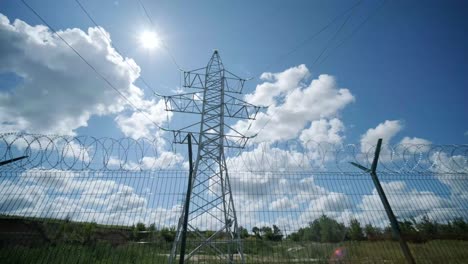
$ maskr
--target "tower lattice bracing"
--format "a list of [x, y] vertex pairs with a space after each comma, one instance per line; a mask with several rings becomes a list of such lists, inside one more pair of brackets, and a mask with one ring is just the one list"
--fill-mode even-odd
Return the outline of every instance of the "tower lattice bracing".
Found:
[[[206, 67], [192, 71], [184, 72], [184, 87], [194, 89], [198, 91], [165, 97], [166, 110], [178, 112], [201, 114], [201, 121], [179, 130], [173, 131], [174, 143], [187, 143], [187, 134], [192, 132], [194, 141], [198, 146], [196, 159], [193, 167], [191, 197], [188, 203], [184, 203], [188, 208], [185, 263], [194, 261], [202, 256], [209, 256], [216, 259], [217, 263], [245, 263], [244, 259], [237, 218], [229, 177], [224, 148], [243, 148], [249, 139], [224, 122], [229, 118], [254, 119], [260, 108], [234, 97], [237, 94], [241, 94], [245, 81], [225, 69], [220, 58], [218, 51], [215, 51]], [[170, 258], [170, 263], [176, 263], [181, 249], [185, 207], [178, 223], [176, 236]]]

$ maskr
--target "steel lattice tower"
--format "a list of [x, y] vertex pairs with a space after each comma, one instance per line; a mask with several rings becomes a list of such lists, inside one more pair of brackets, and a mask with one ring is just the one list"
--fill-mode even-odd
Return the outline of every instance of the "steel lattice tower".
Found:
[[[184, 72], [184, 87], [198, 89], [196, 92], [187, 93], [164, 97], [167, 111], [201, 114], [201, 121], [179, 130], [173, 130], [174, 143], [187, 143], [187, 133], [193, 133], [193, 139], [198, 146], [197, 155], [193, 169], [191, 195], [189, 203], [185, 203], [184, 209], [180, 218], [174, 243], [169, 262], [175, 263], [181, 248], [183, 226], [186, 206], [189, 206], [187, 225], [187, 249], [184, 261], [190, 260], [195, 255], [207, 255], [216, 256], [221, 263], [245, 263], [243, 253], [238, 224], [224, 152], [225, 148], [244, 148], [248, 138], [235, 130], [224, 122], [226, 118], [254, 119], [260, 108], [234, 97], [235, 94], [241, 94], [245, 81], [224, 68], [219, 53], [215, 50], [207, 66], [193, 71]], [[199, 131], [192, 130], [199, 126]]]

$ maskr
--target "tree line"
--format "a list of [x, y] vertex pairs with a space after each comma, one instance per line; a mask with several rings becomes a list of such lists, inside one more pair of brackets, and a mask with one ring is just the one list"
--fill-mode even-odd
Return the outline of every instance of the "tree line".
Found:
[[[273, 241], [280, 241], [284, 239], [295, 241], [332, 242], [349, 241], [366, 241], [391, 240], [395, 237], [391, 227], [387, 226], [383, 228], [375, 226], [370, 223], [363, 225], [356, 219], [351, 219], [349, 225], [345, 225], [326, 215], [323, 215], [312, 221], [305, 227], [300, 228], [296, 231], [285, 236], [278, 226], [274, 225], [272, 227], [266, 226], [260, 227], [254, 226], [249, 234], [247, 228], [239, 227], [240, 238], [247, 239], [245, 238]], [[402, 236], [408, 241], [415, 242], [424, 242], [430, 240], [440, 239], [461, 240], [468, 240], [468, 224], [463, 218], [456, 218], [446, 223], [439, 223], [430, 219], [429, 217], [424, 216], [418, 221], [413, 218], [399, 221], [399, 225]]]
[[[68, 219], [62, 220], [37, 220], [22, 218], [24, 219], [3, 219], [3, 224], [12, 228], [20, 234], [27, 232], [37, 233], [38, 243], [49, 243], [53, 244], [66, 243], [92, 245], [99, 241], [107, 241], [112, 244], [117, 245], [124, 244], [132, 241], [139, 242], [153, 242], [169, 244], [174, 241], [176, 234], [176, 227], [167, 227], [157, 228], [155, 224], [147, 226], [141, 222], [129, 227], [99, 225], [95, 223], [87, 223], [73, 222]], [[352, 219], [347, 226], [326, 215], [323, 215], [312, 221], [306, 226], [286, 235], [277, 225], [259, 227], [255, 226], [250, 231], [241, 226], [238, 230], [241, 239], [269, 241], [280, 241], [284, 240], [297, 241], [332, 242], [349, 241], [364, 241], [393, 240], [394, 236], [390, 226], [380, 227], [368, 223], [363, 225], [356, 219]], [[416, 242], [423, 242], [431, 240], [468, 240], [468, 223], [462, 218], [456, 218], [445, 223], [439, 223], [424, 215], [420, 220], [406, 219], [399, 222], [402, 235], [407, 241]], [[3, 242], [13, 243], [30, 244], [34, 242], [30, 237], [16, 237], [12, 235]], [[210, 230], [198, 231], [208, 236], [216, 232]], [[189, 232], [187, 237], [191, 238], [195, 237], [194, 232]]]
[[[276, 225], [259, 227], [255, 226], [249, 231], [241, 225], [238, 230], [241, 239], [252, 239], [270, 241], [280, 241], [284, 240], [301, 241], [328, 242], [353, 241], [367, 241], [390, 240], [395, 238], [391, 226], [379, 227], [368, 223], [363, 225], [356, 219], [351, 219], [348, 226], [324, 214], [298, 230], [287, 235]], [[424, 215], [419, 221], [413, 218], [399, 221], [399, 225], [402, 235], [407, 241], [416, 242], [422, 242], [439, 239], [454, 240], [468, 240], [468, 223], [462, 218], [456, 218], [445, 223], [439, 223]], [[173, 227], [169, 228], [165, 227], [159, 229], [153, 224], [146, 226], [142, 222], [135, 225], [131, 226], [126, 235], [127, 239], [133, 241], [149, 241], [173, 242], [176, 235], [176, 229]], [[97, 226], [93, 224], [84, 225], [86, 237], [89, 239], [91, 234]], [[208, 230], [198, 232], [209, 234], [215, 232]], [[188, 237], [195, 236], [189, 232]]]
[[[375, 226], [370, 223], [363, 225], [356, 219], [352, 219], [348, 226], [335, 220], [323, 214], [322, 216], [309, 223], [308, 226], [302, 228], [288, 235], [287, 239], [295, 241], [335, 242], [350, 240], [357, 241], [363, 241], [390, 240], [394, 239], [394, 235], [390, 226], [382, 228]], [[407, 241], [416, 242], [424, 242], [429, 240], [440, 239], [468, 240], [468, 224], [463, 218], [456, 218], [446, 223], [439, 223], [430, 219], [429, 217], [425, 216], [418, 221], [413, 218], [399, 221], [399, 225], [402, 235]]]

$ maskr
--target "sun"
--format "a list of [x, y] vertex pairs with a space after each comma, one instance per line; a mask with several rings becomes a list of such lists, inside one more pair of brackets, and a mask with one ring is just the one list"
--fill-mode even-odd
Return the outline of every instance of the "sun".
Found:
[[139, 36], [139, 41], [141, 46], [146, 49], [150, 50], [155, 49], [159, 47], [161, 43], [160, 39], [156, 33], [152, 31], [143, 31]]

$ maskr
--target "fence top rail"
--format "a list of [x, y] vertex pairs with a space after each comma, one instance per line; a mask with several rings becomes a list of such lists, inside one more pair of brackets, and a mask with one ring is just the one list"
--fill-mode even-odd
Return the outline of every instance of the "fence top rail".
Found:
[[[170, 145], [166, 139], [156, 139], [142, 138], [138, 139], [83, 136], [68, 136], [13, 133], [0, 134], [0, 162], [24, 156], [28, 157], [0, 166], [0, 171], [29, 170], [27, 169], [46, 170], [54, 169], [61, 170], [92, 171], [143, 171], [176, 170], [188, 171], [188, 165], [185, 147]], [[228, 167], [231, 172], [241, 171], [256, 172], [336, 172], [340, 173], [359, 172], [350, 162], [354, 162], [369, 168], [372, 162], [375, 149], [375, 145], [369, 144], [332, 144], [325, 142], [291, 140], [280, 142], [265, 142], [248, 145], [243, 151], [235, 150], [228, 150], [226, 154]], [[384, 173], [429, 173], [462, 174], [468, 173], [468, 145], [435, 145], [401, 144], [393, 145], [383, 144], [377, 171]]]

